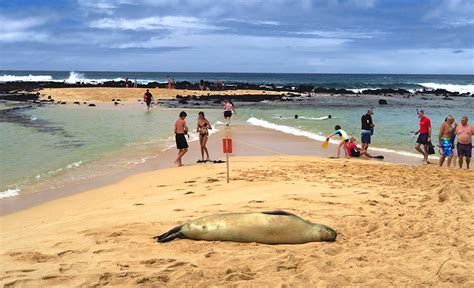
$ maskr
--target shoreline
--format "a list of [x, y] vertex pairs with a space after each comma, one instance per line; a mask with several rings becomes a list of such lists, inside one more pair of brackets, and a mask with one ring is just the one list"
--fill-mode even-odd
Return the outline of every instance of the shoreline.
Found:
[[[336, 145], [331, 142], [329, 148], [325, 150], [321, 148], [321, 141], [307, 138], [253, 125], [236, 125], [229, 128], [220, 125], [219, 131], [211, 135], [208, 145], [212, 160], [223, 159], [221, 139], [228, 136], [234, 139], [234, 154], [230, 157], [241, 156], [257, 156], [280, 155], [329, 157], [334, 155]], [[5, 198], [0, 200], [0, 215], [5, 215], [33, 207], [43, 203], [116, 183], [128, 177], [142, 173], [174, 167], [174, 160], [177, 151], [172, 147], [160, 153], [155, 157], [133, 167], [114, 173], [69, 183], [63, 187], [49, 189], [12, 197]], [[418, 158], [390, 152], [383, 152], [385, 158], [384, 162], [411, 165], [416, 165], [420, 163]], [[190, 150], [184, 158], [185, 164], [194, 166], [196, 160], [200, 158], [199, 142], [193, 140], [190, 144]], [[342, 158], [340, 159], [327, 159], [327, 161], [348, 161]], [[378, 160], [362, 158], [360, 161], [380, 161]], [[359, 161], [353, 158], [349, 161]]]

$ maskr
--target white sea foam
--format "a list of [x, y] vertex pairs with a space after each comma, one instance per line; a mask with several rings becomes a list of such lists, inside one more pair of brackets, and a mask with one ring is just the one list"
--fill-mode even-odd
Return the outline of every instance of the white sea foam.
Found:
[[[294, 135], [299, 136], [307, 137], [307, 138], [323, 142], [326, 138], [324, 135], [320, 135], [312, 132], [301, 130], [301, 129], [283, 125], [275, 124], [262, 119], [254, 118], [256, 117], [252, 117], [247, 120], [247, 122], [253, 125], [275, 130], [285, 133]], [[371, 146], [370, 149], [371, 151], [386, 152], [411, 157], [422, 158], [421, 155], [405, 151], [397, 150], [386, 148], [375, 147]], [[338, 144], [340, 142], [334, 138], [329, 141], [334, 144]], [[439, 157], [433, 156], [429, 157], [433, 159], [437, 159]]]
[[68, 78], [63, 82], [70, 84], [78, 83], [79, 82], [84, 81], [84, 74], [72, 71], [71, 71]]
[[3, 76], [0, 76], [0, 82], [37, 82], [48, 81], [52, 81], [52, 76], [48, 75], [31, 75], [31, 74], [26, 76], [8, 75], [4, 74]]
[[18, 196], [20, 191], [22, 191], [18, 188], [14, 189], [9, 189], [5, 191], [1, 192], [0, 193], [0, 199], [11, 197]]
[[78, 168], [82, 163], [82, 161], [78, 161], [73, 163], [72, 163], [66, 166], [67, 169]]
[[474, 84], [459, 85], [455, 84], [450, 84], [430, 83], [416, 83], [428, 89], [444, 89], [451, 92], [455, 92], [464, 93], [468, 92], [469, 93], [474, 94]]

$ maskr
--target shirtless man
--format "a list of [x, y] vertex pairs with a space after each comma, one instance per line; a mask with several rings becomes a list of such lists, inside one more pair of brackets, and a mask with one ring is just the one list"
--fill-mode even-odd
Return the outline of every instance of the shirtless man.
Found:
[[185, 136], [188, 132], [188, 128], [185, 119], [187, 115], [183, 110], [179, 115], [179, 119], [176, 121], [175, 126], [175, 130], [174, 130], [177, 148], [179, 150], [175, 163], [178, 166], [182, 166], [182, 158], [187, 151], [188, 151], [188, 147], [189, 147], [187, 142]]
[[461, 119], [461, 124], [457, 126], [455, 132], [457, 140], [457, 146], [459, 162], [459, 167], [462, 169], [464, 156], [466, 159], [467, 169], [471, 168], [470, 167], [470, 160], [472, 152], [472, 137], [474, 133], [474, 127], [468, 124], [468, 117], [464, 115]]
[[448, 115], [445, 121], [441, 124], [438, 137], [439, 143], [439, 151], [440, 153], [439, 166], [442, 167], [447, 156], [447, 166], [449, 169], [454, 154], [453, 153], [451, 138], [454, 132], [452, 126], [455, 120], [452, 115]]

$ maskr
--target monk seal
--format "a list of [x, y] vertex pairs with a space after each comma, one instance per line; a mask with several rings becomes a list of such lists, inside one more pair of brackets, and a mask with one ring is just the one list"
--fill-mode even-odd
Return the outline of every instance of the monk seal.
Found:
[[295, 215], [284, 211], [267, 211], [269, 212], [247, 213], [234, 213], [218, 214], [207, 216], [192, 220], [165, 233], [153, 238], [159, 242], [168, 242], [177, 238], [186, 239], [216, 241], [249, 242], [253, 242], [267, 244], [299, 244], [311, 242], [328, 241], [335, 241], [337, 236], [337, 232], [327, 226], [320, 224], [314, 224]]

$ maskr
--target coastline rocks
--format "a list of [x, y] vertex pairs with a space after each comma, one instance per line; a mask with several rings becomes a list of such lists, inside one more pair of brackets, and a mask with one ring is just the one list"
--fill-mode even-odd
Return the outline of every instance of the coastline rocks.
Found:
[[92, 103], [87, 106], [91, 107], [95, 107], [97, 105]]
[[383, 99], [381, 99], [378, 101], [379, 105], [387, 105], [387, 103], [388, 105], [387, 100]]

